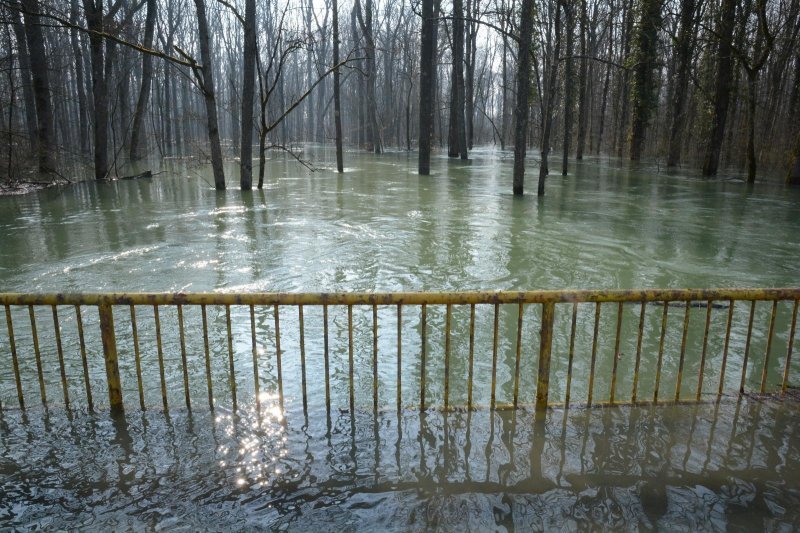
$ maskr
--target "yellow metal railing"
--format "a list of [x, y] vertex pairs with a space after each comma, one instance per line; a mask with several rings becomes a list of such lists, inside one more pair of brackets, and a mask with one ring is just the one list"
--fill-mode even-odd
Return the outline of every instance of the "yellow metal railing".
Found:
[[[725, 326], [714, 397], [725, 394], [725, 375], [730, 363], [732, 328], [742, 329], [744, 342], [738, 392], [745, 393], [749, 366], [761, 375], [754, 393], [784, 392], [789, 385], [800, 289], [707, 289], [374, 293], [168, 293], [38, 294], [0, 293], [0, 304], [5, 310], [7, 335], [0, 339], [0, 403], [3, 399], [3, 374], [12, 382], [20, 409], [26, 406], [21, 360], [34, 365], [42, 404], [48, 404], [47, 383], [51, 371], [45, 368], [36, 310], [46, 306], [52, 316], [52, 341], [58, 361], [58, 376], [65, 406], [70, 406], [69, 374], [82, 370], [86, 401], [90, 410], [94, 405], [89, 367], [88, 336], [101, 342], [109, 404], [114, 411], [124, 407], [120, 355], [133, 356], [139, 405], [145, 409], [145, 392], [152, 384], [143, 378], [142, 331], [136, 319], [140, 308], [152, 309], [161, 401], [166, 409], [169, 402], [165, 360], [174, 354], [165, 353], [160, 310], [176, 310], [183, 394], [186, 407], [192, 409], [190, 381], [198, 371], [194, 364], [204, 367], [209, 407], [214, 408], [215, 396], [212, 375], [212, 352], [218, 353], [209, 329], [208, 309], [224, 310], [224, 335], [230, 400], [235, 410], [238, 397], [235, 346], [242, 339], [238, 321], [235, 335], [231, 307], [248, 310], [253, 374], [252, 391], [258, 403], [264, 376], [259, 369], [266, 357], [256, 338], [266, 330], [265, 315], [272, 309], [271, 342], [274, 347], [274, 386], [282, 405], [285, 380], [300, 381], [304, 408], [308, 400], [305, 308], [321, 308], [325, 404], [331, 409], [331, 378], [329, 308], [347, 308], [347, 391], [350, 411], [354, 411], [356, 398], [354, 308], [371, 308], [371, 374], [372, 408], [379, 409], [379, 359], [396, 357], [395, 385], [398, 410], [409, 400], [404, 381], [419, 382], [414, 404], [422, 410], [432, 406], [427, 393], [436, 390], [442, 400], [434, 407], [452, 408], [453, 365], [466, 363], [466, 408], [472, 409], [487, 400], [475, 397], [476, 307], [491, 311], [491, 381], [487, 404], [492, 408], [521, 406], [522, 365], [535, 364], [535, 408], [541, 410], [550, 405], [577, 405], [572, 395], [575, 365], [588, 365], [585, 405], [700, 401], [703, 395], [713, 309], [725, 309]], [[697, 384], [690, 399], [683, 395], [691, 310], [697, 308], [705, 309], [699, 353]], [[684, 309], [679, 350], [674, 366], [675, 392], [665, 397], [661, 388], [664, 378], [669, 311], [676, 306]], [[301, 376], [284, 374], [281, 343], [281, 312], [295, 307]], [[409, 376], [404, 361], [404, 308], [419, 308], [417, 376]], [[392, 309], [396, 319], [396, 353], [379, 353], [379, 309]], [[606, 340], [601, 323], [603, 308], [616, 308], [616, 318], [607, 340], [613, 339], [610, 367], [598, 375], [600, 345]], [[776, 366], [772, 352], [780, 303], [789, 322], [780, 334], [786, 345], [779, 377], [769, 386], [770, 369]], [[76, 349], [81, 365], [73, 368], [65, 364], [62, 315], [70, 310], [70, 321], [75, 321]], [[500, 357], [500, 308], [509, 308], [516, 319], [511, 357]], [[184, 307], [200, 311], [203, 356], [190, 355], [186, 342], [200, 339], [186, 333]], [[593, 307], [592, 321], [586, 323], [586, 332], [591, 331], [591, 348], [582, 359], [575, 345], [579, 330], [579, 304]], [[523, 320], [529, 315], [537, 315], [538, 347], [523, 362]], [[461, 343], [467, 345], [454, 356], [454, 307], [470, 311]], [[444, 310], [442, 343], [432, 343], [429, 334], [429, 309]], [[642, 363], [655, 358], [653, 396], [641, 397]], [[648, 306], [661, 306], [657, 344], [645, 335]], [[498, 368], [505, 364], [513, 380], [507, 382], [512, 401], [502, 404], [498, 399]], [[621, 375], [622, 342], [635, 344], [633, 368]], [[119, 327], [114, 326], [122, 305], [126, 307], [126, 349], [118, 349]], [[766, 328], [755, 327], [757, 302], [770, 303]], [[758, 369], [750, 351], [755, 334], [766, 346]], [[26, 349], [20, 350], [18, 318], [27, 308]], [[563, 321], [563, 346], [554, 352], [554, 326], [557, 314]], [[442, 365], [441, 384], [430, 384], [429, 368], [433, 363]], [[87, 307], [97, 309], [97, 330], [87, 330]], [[634, 330], [630, 319], [625, 324], [634, 334], [626, 339], [622, 329], [626, 310], [638, 319]], [[735, 321], [734, 312], [745, 304], [747, 313], [746, 329]], [[620, 399], [620, 379], [632, 379], [630, 395]], [[595, 396], [600, 379], [609, 390], [601, 402]], [[566, 365], [566, 372], [554, 377], [553, 364]], [[442, 352], [440, 360], [432, 361], [431, 345]], [[551, 397], [551, 384], [558, 383], [559, 401]], [[646, 353], [642, 343], [652, 341], [655, 353]]]

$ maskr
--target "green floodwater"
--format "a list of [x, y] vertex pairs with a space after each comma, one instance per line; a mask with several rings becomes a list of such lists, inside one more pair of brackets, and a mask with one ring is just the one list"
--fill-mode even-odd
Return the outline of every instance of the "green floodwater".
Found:
[[[347, 416], [347, 310], [331, 308], [331, 426], [326, 425], [321, 309], [306, 308], [307, 410], [303, 413], [298, 318], [291, 308], [281, 311], [286, 449], [284, 472], [300, 472], [302, 491], [280, 474], [259, 485], [235, 473], [227, 456], [249, 438], [271, 443], [263, 427], [250, 435], [246, 412], [211, 425], [207, 405], [199, 309], [185, 308], [192, 416], [186, 417], [175, 309], [161, 309], [170, 416], [161, 411], [152, 309], [138, 311], [147, 414], [130, 414], [138, 403], [129, 319], [124, 308], [115, 312], [128, 420], [122, 423], [87, 413], [74, 311], [59, 310], [73, 419], [66, 421], [50, 309], [36, 309], [50, 415], [9, 413], [0, 422], [0, 513], [0, 525], [177, 525], [207, 515], [213, 524], [310, 526], [330, 519], [344, 529], [361, 523], [394, 528], [451, 527], [465, 519], [476, 527], [550, 527], [558, 524], [656, 528], [797, 524], [797, 406], [795, 401], [727, 403], [722, 407], [625, 408], [550, 415], [544, 452], [532, 452], [536, 438], [532, 431], [510, 434], [511, 414], [451, 415], [458, 446], [448, 449], [441, 415], [407, 418]], [[156, 178], [99, 184], [90, 182], [25, 196], [0, 198], [0, 292], [152, 291], [375, 291], [798, 286], [800, 277], [800, 190], [723, 178], [714, 180], [590, 157], [566, 177], [550, 176], [545, 199], [510, 195], [511, 155], [477, 149], [468, 163], [435, 158], [432, 177], [416, 175], [416, 154], [347, 154], [345, 174], [334, 173], [331, 152], [308, 146], [305, 153], [319, 168], [313, 173], [281, 155], [269, 161], [265, 190], [214, 192], [208, 168], [185, 162], [163, 162]], [[691, 309], [684, 383], [676, 383], [684, 309], [670, 309], [660, 399], [717, 392], [727, 308], [712, 309], [707, 363], [699, 372], [705, 309]], [[735, 307], [724, 392], [737, 391], [743, 371], [747, 389], [758, 388], [765, 359], [770, 303], [756, 305], [750, 360], [743, 369], [749, 304]], [[355, 397], [360, 414], [372, 405], [372, 310], [354, 309]], [[378, 396], [382, 407], [396, 406], [396, 310], [379, 308]], [[241, 412], [252, 408], [253, 370], [249, 309], [232, 308], [235, 365]], [[419, 397], [420, 310], [406, 309], [403, 316], [402, 406], [415, 406]], [[218, 414], [231, 410], [224, 309], [209, 309], [212, 375]], [[501, 308], [497, 401], [510, 401], [514, 385], [517, 308]], [[428, 309], [427, 403], [442, 405], [444, 309]], [[488, 404], [492, 354], [492, 308], [476, 310], [475, 402]], [[595, 308], [589, 303], [579, 307], [571, 399], [585, 402]], [[525, 306], [523, 317], [520, 402], [531, 402], [535, 394], [539, 306]], [[468, 309], [454, 308], [450, 403], [466, 404]], [[269, 395], [277, 390], [272, 309], [255, 309], [260, 389]], [[595, 399], [609, 399], [617, 307], [606, 305], [600, 321]], [[26, 400], [35, 407], [39, 396], [27, 308], [12, 308]], [[639, 306], [624, 306], [616, 398], [630, 398]], [[788, 345], [791, 302], [778, 305], [767, 371], [769, 389], [780, 387]], [[662, 309], [647, 307], [639, 398], [652, 397]], [[556, 312], [551, 401], [564, 399], [570, 306], [558, 306]], [[90, 384], [98, 403], [103, 403], [105, 378], [95, 315], [84, 311]], [[16, 397], [5, 328], [0, 328], [0, 401], [13, 408]], [[424, 445], [385, 474], [376, 466], [396, 443], [399, 450]], [[532, 459], [565, 452], [570, 475], [556, 473]], [[746, 462], [738, 451], [711, 453], [724, 434], [750, 448]], [[669, 436], [653, 448], [638, 444], [652, 430]], [[565, 433], [561, 432], [561, 418], [576, 418], [587, 428]], [[465, 456], [485, 471], [478, 484], [464, 468]], [[686, 448], [684, 433], [700, 427], [698, 451]], [[74, 471], [91, 453], [97, 472], [85, 476]], [[105, 505], [92, 491], [108, 496], [123, 491], [118, 504]], [[28, 452], [39, 440], [53, 464]], [[790, 386], [800, 386], [800, 366], [790, 369]], [[169, 489], [186, 484], [183, 504]], [[552, 505], [553, 522], [535, 522]], [[591, 443], [577, 449], [572, 432]], [[236, 166], [229, 166], [228, 180], [235, 187]], [[646, 465], [656, 455], [664, 457], [656, 469]], [[753, 447], [767, 456], [753, 464]]]
[[[330, 170], [330, 154], [310, 155], [322, 169], [312, 173], [281, 156], [270, 162], [263, 191], [215, 193], [208, 168], [191, 168], [180, 162], [162, 164], [166, 173], [152, 179], [101, 184], [88, 183], [26, 196], [0, 198], [0, 290], [42, 291], [123, 290], [267, 290], [271, 291], [398, 290], [783, 286], [797, 283], [800, 242], [800, 190], [759, 184], [751, 188], [738, 179], [705, 180], [681, 174], [669, 174], [650, 167], [630, 171], [627, 161], [588, 159], [566, 177], [550, 175], [544, 200], [531, 195], [515, 199], [510, 193], [511, 154], [475, 151], [469, 164], [437, 157], [430, 177], [416, 175], [416, 153], [391, 153], [380, 156], [347, 152], [347, 171], [341, 176]], [[229, 185], [236, 187], [236, 166], [228, 166]]]

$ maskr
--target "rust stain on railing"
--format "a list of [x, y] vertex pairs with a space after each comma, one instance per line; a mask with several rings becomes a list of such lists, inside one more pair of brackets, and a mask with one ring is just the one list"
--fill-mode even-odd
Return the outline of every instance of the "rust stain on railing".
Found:
[[[490, 409], [529, 405], [520, 401], [523, 355], [523, 319], [526, 305], [540, 306], [538, 356], [534, 379], [536, 384], [534, 409], [541, 410], [553, 405], [575, 405], [572, 395], [576, 349], [576, 329], [579, 303], [594, 306], [586, 405], [640, 404], [639, 391], [647, 303], [662, 305], [652, 399], [645, 400], [650, 404], [687, 402], [682, 395], [692, 305], [706, 307], [697, 384], [689, 401], [701, 401], [713, 307], [728, 307], [716, 397], [722, 397], [736, 302], [750, 302], [738, 392], [745, 393], [757, 302], [772, 302], [767, 331], [757, 331], [767, 344], [761, 367], [757, 392], [767, 393], [770, 359], [775, 335], [779, 301], [793, 304], [779, 389], [784, 394], [789, 384], [800, 288], [743, 289], [658, 289], [630, 290], [508, 291], [355, 293], [91, 293], [40, 294], [0, 293], [0, 304], [5, 307], [8, 353], [0, 353], [2, 366], [10, 363], [19, 407], [26, 408], [20, 364], [20, 346], [12, 315], [12, 307], [28, 308], [30, 334], [42, 405], [48, 402], [35, 307], [50, 307], [64, 405], [70, 407], [70, 395], [61, 332], [60, 306], [74, 306], [87, 405], [93, 409], [82, 308], [97, 308], [110, 409], [124, 409], [113, 306], [129, 306], [138, 403], [144, 410], [146, 384], [142, 376], [141, 336], [137, 322], [136, 307], [152, 307], [161, 397], [164, 408], [169, 408], [160, 308], [177, 310], [182, 384], [186, 408], [192, 409], [190, 364], [184, 322], [184, 306], [199, 307], [202, 317], [203, 362], [209, 407], [213, 410], [212, 362], [207, 307], [223, 308], [227, 346], [227, 374], [233, 409], [237, 409], [237, 379], [231, 306], [248, 306], [254, 397], [259, 403], [261, 378], [256, 311], [273, 309], [277, 394], [283, 407], [284, 387], [281, 342], [280, 307], [297, 306], [302, 399], [304, 411], [308, 408], [305, 308], [321, 307], [323, 320], [325, 405], [331, 409], [331, 373], [329, 357], [329, 307], [347, 308], [347, 387], [350, 411], [355, 410], [356, 391], [362, 389], [355, 374], [353, 307], [371, 307], [371, 408], [379, 410], [379, 359], [396, 356], [396, 408], [404, 407], [403, 307], [419, 307], [418, 397], [411, 401], [423, 410], [430, 407], [452, 409], [460, 407], [452, 401], [453, 368], [459, 361], [453, 347], [454, 306], [469, 307], [466, 409], [477, 406], [474, 396], [476, 306], [485, 306], [492, 311]], [[624, 304], [640, 304], [630, 398], [619, 401], [619, 380]], [[509, 369], [512, 403], [498, 403], [498, 365], [510, 363], [500, 359], [499, 323], [501, 306], [516, 307], [513, 362]], [[670, 306], [684, 304], [674, 395], [668, 400], [658, 396], [663, 376]], [[610, 381], [608, 400], [596, 401], [595, 394], [603, 304], [616, 304], [610, 374], [600, 376]], [[554, 354], [554, 336], [555, 309], [562, 308], [569, 320], [564, 401], [550, 400]], [[379, 307], [396, 308], [396, 354], [379, 354]], [[432, 358], [428, 313], [433, 306], [445, 308], [442, 361]], [[442, 364], [443, 405], [431, 405], [425, 391], [432, 385], [431, 365]], [[632, 329], [636, 323], [624, 321]]]

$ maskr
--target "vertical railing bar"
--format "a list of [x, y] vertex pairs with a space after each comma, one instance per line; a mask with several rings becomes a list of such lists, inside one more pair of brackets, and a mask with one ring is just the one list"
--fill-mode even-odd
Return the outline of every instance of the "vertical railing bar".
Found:
[[353, 306], [348, 304], [348, 366], [349, 388], [349, 404], [351, 416], [354, 415], [354, 365], [353, 342]]
[[444, 382], [444, 407], [446, 411], [449, 407], [449, 372], [450, 362], [451, 340], [451, 321], [452, 305], [447, 303], [446, 309], [445, 332]]
[[378, 324], [377, 305], [373, 304], [372, 308], [373, 330], [373, 408], [377, 413], [378, 405]]
[[646, 309], [646, 302], [642, 300], [641, 304], [638, 330], [633, 382], [632, 387], [631, 401], [634, 405], [637, 401], [638, 391], [639, 374], [641, 361], [642, 346]]
[[143, 383], [141, 367], [141, 357], [138, 336], [138, 329], [135, 311], [135, 307], [132, 303], [129, 307], [130, 313], [132, 337], [134, 350], [135, 366], [140, 409], [144, 411], [145, 407], [143, 388]]
[[718, 399], [722, 396], [724, 385], [724, 380], [727, 362], [730, 337], [733, 319], [735, 300], [731, 299], [729, 302], [729, 310], [727, 319], [725, 339], [724, 338], [723, 354], [720, 373], [720, 377], [718, 389]]
[[768, 367], [773, 337], [775, 322], [777, 311], [778, 301], [774, 300], [772, 307], [772, 311], [768, 329], [768, 334], [763, 368], [762, 373], [760, 389], [760, 393], [764, 395], [768, 373]]
[[542, 313], [540, 337], [539, 362], [538, 368], [536, 398], [535, 408], [537, 416], [543, 413], [546, 409], [548, 404], [550, 367], [551, 360], [555, 304], [551, 302], [542, 304]]
[[494, 409], [496, 404], [496, 380], [497, 368], [498, 346], [499, 315], [499, 304], [495, 303], [494, 308], [493, 343], [492, 358], [492, 368], [491, 391], [491, 399], [490, 401], [491, 409]]
[[669, 301], [665, 300], [664, 303], [664, 308], [662, 316], [661, 333], [659, 343], [655, 383], [654, 388], [653, 401], [654, 405], [658, 403], [658, 397], [659, 391], [664, 349], [667, 327], [668, 321]]
[[211, 369], [210, 348], [209, 341], [206, 304], [202, 304], [201, 306], [202, 326], [203, 330], [204, 352], [205, 358], [207, 387], [209, 406], [210, 410], [214, 410], [213, 390]]
[[81, 311], [80, 310], [80, 305], [75, 305], [76, 318], [79, 341], [79, 346], [83, 370], [85, 387], [88, 407], [90, 411], [94, 411], [93, 398], [91, 387], [85, 338]]
[[279, 403], [282, 410], [284, 403], [282, 375], [282, 358], [280, 342], [280, 329], [279, 306], [278, 304], [274, 304], [273, 311], [274, 309], [275, 335], [276, 357], [276, 364], [278, 384]]
[[40, 389], [40, 393], [43, 405], [47, 405], [47, 399], [42, 366], [36, 322], [35, 313], [33, 305], [28, 305], [31, 327], [31, 331], [38, 377]]
[[69, 410], [70, 403], [66, 370], [64, 362], [64, 355], [57, 309], [57, 305], [51, 305], [57, 354], [64, 398], [65, 406]]
[[516, 409], [518, 405], [519, 386], [520, 380], [521, 351], [522, 347], [522, 335], [523, 313], [523, 304], [521, 301], [518, 305], [518, 313], [517, 330], [516, 343], [515, 366], [514, 388], [513, 399], [513, 405]]
[[707, 307], [706, 320], [705, 322], [702, 348], [698, 381], [696, 396], [696, 401], [700, 401], [702, 393], [704, 375], [704, 371], [707, 351], [708, 337], [710, 328], [711, 314], [713, 306], [713, 300], [707, 300]]
[[163, 350], [161, 334], [161, 326], [158, 305], [154, 305], [154, 319], [156, 332], [157, 350], [159, 369], [161, 388], [162, 402], [165, 410], [168, 409], [167, 391], [166, 386], [165, 373], [163, 355]]
[[744, 394], [746, 380], [747, 366], [749, 358], [749, 353], [751, 345], [752, 333], [755, 310], [756, 304], [756, 300], [752, 300], [751, 303], [748, 322], [748, 326], [742, 372], [740, 383], [740, 394]]
[[301, 382], [304, 411], [307, 410], [307, 386], [306, 363], [305, 336], [304, 317], [304, 305], [298, 305], [298, 310], [300, 345], [301, 373]]
[[10, 350], [12, 358], [12, 364], [20, 409], [25, 409], [25, 404], [19, 367], [18, 358], [13, 328], [13, 323], [9, 304], [5, 306], [6, 321], [8, 331]]
[[253, 365], [254, 390], [256, 409], [257, 413], [260, 413], [260, 382], [258, 366], [258, 360], [257, 341], [254, 304], [250, 304], [249, 308], [251, 331], [251, 346]]
[[587, 406], [591, 407], [593, 398], [593, 388], [595, 373], [597, 349], [599, 330], [599, 325], [601, 313], [601, 302], [596, 302], [595, 317], [593, 334], [589, 381]]
[[467, 390], [468, 400], [468, 410], [472, 410], [473, 396], [474, 349], [475, 339], [475, 304], [470, 304], [469, 347], [469, 361]]
[[795, 337], [798, 309], [799, 300], [795, 300], [794, 303], [788, 341], [787, 353], [782, 386], [781, 393], [785, 394], [788, 384], [789, 375], [794, 341]]
[[566, 387], [565, 398], [565, 407], [570, 407], [572, 373], [573, 369], [574, 353], [578, 304], [577, 302], [573, 302], [572, 311], [569, 349]]
[[233, 347], [233, 339], [231, 317], [231, 310], [230, 305], [225, 304], [226, 322], [227, 344], [228, 349], [229, 369], [229, 383], [231, 391], [232, 406], [234, 411], [237, 411], [238, 406], [237, 401], [235, 371]]
[[325, 395], [326, 409], [329, 413], [330, 405], [330, 381], [329, 358], [329, 345], [328, 322], [328, 305], [323, 303], [323, 331], [324, 353], [325, 388]]
[[402, 305], [398, 303], [397, 308], [397, 408], [399, 412], [402, 407]]
[[98, 305], [98, 310], [100, 325], [106, 375], [110, 405], [112, 412], [119, 413], [124, 411], [122, 392], [118, 361], [113, 313], [112, 305], [105, 303]]
[[685, 357], [686, 347], [688, 334], [688, 330], [691, 306], [691, 301], [687, 301], [685, 309], [683, 328], [678, 370], [676, 383], [675, 398], [674, 397], [675, 402], [680, 401], [680, 395]]
[[186, 407], [188, 411], [191, 411], [191, 406], [187, 357], [186, 348], [183, 314], [183, 306], [178, 303], [177, 308], [179, 330], [179, 336], [181, 352], [181, 358], [183, 375], [185, 398]]
[[420, 370], [421, 374], [420, 379], [420, 407], [421, 411], [425, 411], [425, 384], [426, 364], [427, 324], [427, 306], [423, 303], [421, 306], [421, 366]]
[[620, 355], [621, 330], [623, 315], [623, 302], [618, 302], [618, 313], [615, 337], [615, 345], [613, 354], [611, 386], [610, 393], [610, 403], [613, 405], [615, 401], [615, 394], [617, 379], [618, 362]]

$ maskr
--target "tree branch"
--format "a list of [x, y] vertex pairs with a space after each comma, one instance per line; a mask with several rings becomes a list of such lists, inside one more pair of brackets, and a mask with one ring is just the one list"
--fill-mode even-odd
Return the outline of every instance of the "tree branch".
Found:
[[146, 48], [135, 43], [130, 42], [106, 32], [93, 30], [72, 23], [68, 20], [55, 14], [40, 12], [31, 12], [18, 5], [7, 0], [0, 0], [0, 5], [8, 9], [12, 9], [21, 13], [53, 20], [66, 29], [73, 29], [91, 35], [97, 36], [145, 54], [151, 55], [179, 65], [189, 67], [198, 66], [196, 62], [192, 63], [167, 54], [154, 49]]

